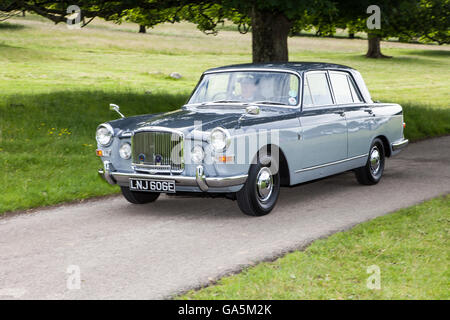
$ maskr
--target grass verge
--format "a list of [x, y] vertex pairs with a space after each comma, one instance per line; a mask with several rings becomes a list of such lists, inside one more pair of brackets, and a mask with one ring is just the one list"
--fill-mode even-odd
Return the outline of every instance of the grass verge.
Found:
[[[191, 291], [176, 299], [446, 299], [450, 298], [449, 285], [450, 275], [449, 264], [450, 196], [446, 195], [361, 224], [348, 231], [335, 234], [326, 239], [316, 241], [304, 251], [293, 252], [273, 262], [261, 263], [238, 274], [223, 278], [216, 284], [197, 291]], [[366, 272], [370, 265], [380, 269], [380, 289], [368, 289], [367, 284], [368, 278], [375, 274]]]

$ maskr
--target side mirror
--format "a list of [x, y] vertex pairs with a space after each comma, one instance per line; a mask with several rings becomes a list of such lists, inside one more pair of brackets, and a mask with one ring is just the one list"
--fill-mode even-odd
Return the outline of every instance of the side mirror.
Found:
[[111, 103], [109, 106], [111, 111], [115, 111], [116, 112], [123, 118], [125, 117], [120, 111], [120, 107], [118, 105], [114, 104]]

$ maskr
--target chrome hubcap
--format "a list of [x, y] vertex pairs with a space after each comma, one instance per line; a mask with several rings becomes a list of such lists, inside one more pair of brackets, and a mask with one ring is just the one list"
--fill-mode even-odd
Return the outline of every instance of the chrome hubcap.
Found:
[[372, 175], [376, 176], [380, 169], [380, 165], [381, 159], [380, 153], [377, 147], [375, 146], [374, 146], [371, 151], [370, 156], [370, 160], [369, 158], [370, 163], [370, 167]]
[[269, 168], [265, 167], [261, 168], [257, 176], [256, 180], [257, 190], [257, 194], [260, 201], [267, 201], [270, 197], [272, 193], [273, 189], [273, 178]]

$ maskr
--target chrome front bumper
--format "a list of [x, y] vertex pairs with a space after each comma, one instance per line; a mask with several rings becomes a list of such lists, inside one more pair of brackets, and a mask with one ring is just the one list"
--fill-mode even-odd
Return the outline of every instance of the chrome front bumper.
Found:
[[409, 141], [408, 139], [404, 139], [399, 142], [392, 143], [392, 150], [395, 151], [400, 150], [404, 148], [408, 145]]
[[184, 186], [199, 187], [201, 191], [208, 191], [209, 188], [217, 188], [237, 186], [245, 183], [247, 179], [247, 174], [243, 175], [222, 177], [206, 177], [204, 173], [204, 168], [200, 164], [196, 169], [196, 176], [194, 177], [189, 176], [173, 175], [143, 174], [145, 173], [129, 173], [114, 171], [112, 171], [109, 163], [105, 162], [104, 168], [98, 170], [99, 175], [103, 177], [107, 182], [113, 185], [118, 184], [124, 186], [129, 186], [129, 178], [162, 180], [170, 180], [175, 181], [176, 186]]

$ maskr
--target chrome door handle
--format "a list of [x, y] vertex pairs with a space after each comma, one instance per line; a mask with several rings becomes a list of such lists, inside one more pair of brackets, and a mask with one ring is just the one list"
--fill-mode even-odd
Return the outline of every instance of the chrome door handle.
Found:
[[341, 111], [337, 112], [341, 117], [345, 117], [345, 112], [344, 111]]
[[373, 114], [373, 113], [372, 109], [364, 109], [364, 112], [368, 112], [369, 114]]

